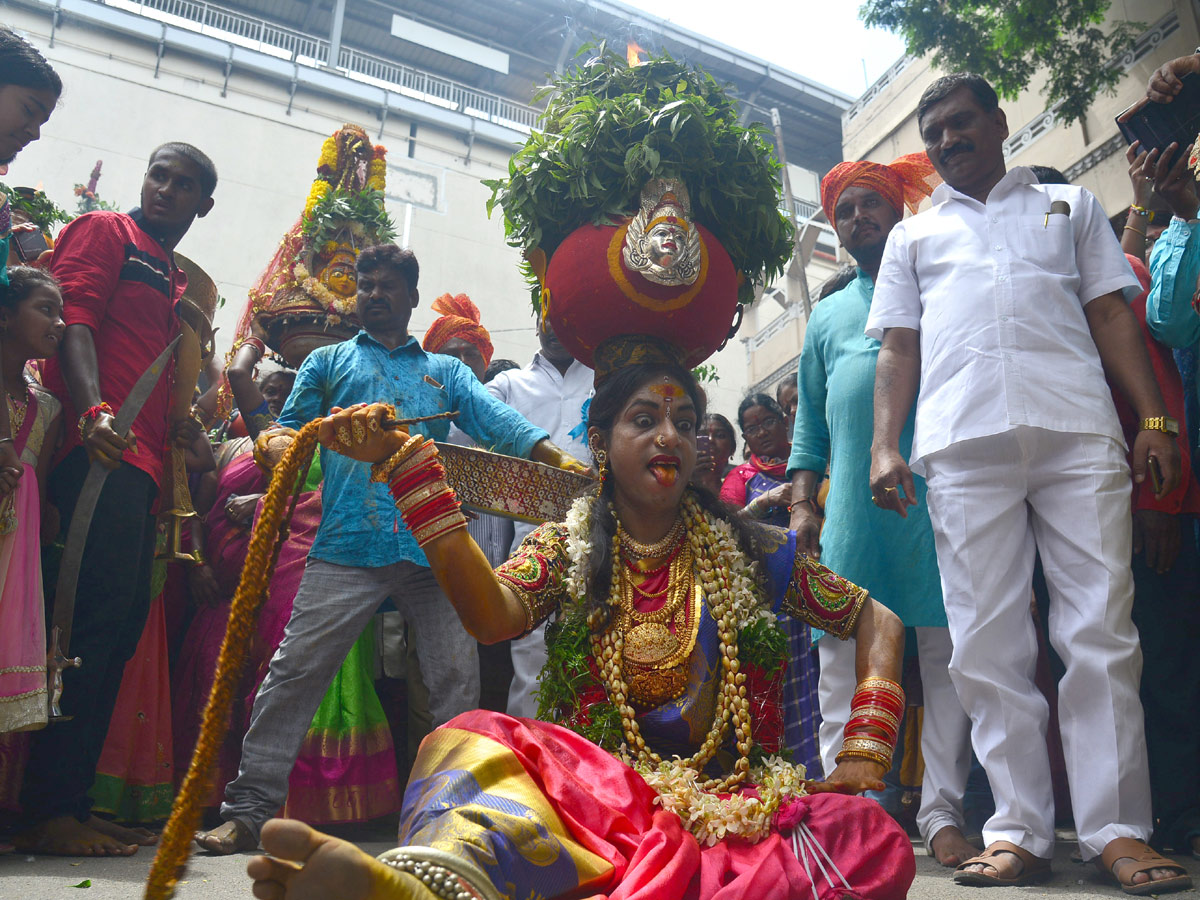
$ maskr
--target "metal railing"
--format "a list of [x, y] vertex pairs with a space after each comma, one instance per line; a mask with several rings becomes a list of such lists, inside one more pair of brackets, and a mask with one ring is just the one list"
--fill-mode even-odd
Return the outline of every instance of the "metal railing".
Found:
[[[410, 66], [343, 46], [339, 54], [338, 69], [348, 77], [365, 80], [473, 117], [524, 130], [532, 129], [540, 113], [537, 109]], [[230, 36], [239, 44], [258, 45], [257, 49], [306, 65], [327, 66], [331, 47], [328, 41], [202, 0], [138, 0], [127, 7], [141, 14], [156, 19], [169, 16], [205, 31], [209, 30]]]

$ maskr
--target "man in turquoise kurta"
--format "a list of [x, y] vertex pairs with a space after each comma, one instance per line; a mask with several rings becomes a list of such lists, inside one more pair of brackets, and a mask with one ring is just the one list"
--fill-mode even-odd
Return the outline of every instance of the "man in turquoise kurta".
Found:
[[[876, 360], [881, 343], [863, 334], [886, 236], [902, 216], [905, 201], [912, 207], [931, 190], [925, 182], [932, 170], [923, 154], [898, 160], [890, 166], [861, 162], [841, 163], [822, 182], [822, 201], [827, 217], [858, 266], [856, 280], [818, 303], [809, 321], [798, 372], [798, 406], [788, 472], [792, 480], [792, 529], [797, 533], [797, 547], [868, 590], [916, 631], [925, 703], [921, 745], [926, 767], [917, 824], [929, 847], [943, 865], [956, 865], [976, 852], [964, 839], [962, 801], [970, 759], [969, 726], [949, 677], [950, 642], [931, 527], [924, 501], [924, 481], [916, 478], [917, 503], [903, 520], [873, 505], [869, 483]], [[823, 720], [819, 743], [828, 772], [839, 749], [855, 684], [855, 648], [852, 642], [821, 640], [819, 693]], [[830, 480], [823, 530], [813, 497], [828, 466]], [[913, 414], [902, 435], [902, 450], [912, 447]]]

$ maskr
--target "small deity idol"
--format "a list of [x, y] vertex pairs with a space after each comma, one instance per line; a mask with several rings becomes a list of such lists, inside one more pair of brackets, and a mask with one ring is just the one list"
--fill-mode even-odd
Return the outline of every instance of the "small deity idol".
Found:
[[627, 267], [654, 283], [671, 286], [694, 284], [699, 274], [701, 259], [701, 238], [691, 219], [690, 197], [684, 184], [672, 179], [652, 179], [642, 188], [640, 210], [630, 221], [623, 251], [623, 258]]

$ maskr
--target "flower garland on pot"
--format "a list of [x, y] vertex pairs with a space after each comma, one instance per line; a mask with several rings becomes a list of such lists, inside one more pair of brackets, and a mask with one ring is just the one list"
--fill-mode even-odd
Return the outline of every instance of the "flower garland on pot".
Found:
[[[659, 795], [657, 803], [676, 812], [697, 840], [710, 846], [728, 834], [756, 843], [767, 835], [779, 811], [804, 791], [804, 769], [776, 756], [767, 756], [753, 737], [752, 695], [769, 693], [770, 683], [781, 678], [786, 658], [786, 638], [759, 592], [753, 566], [745, 563], [730, 524], [705, 512], [690, 493], [685, 495], [683, 516], [695, 566], [711, 616], [718, 622], [722, 675], [712, 725], [698, 752], [689, 758], [664, 760], [642, 738], [623, 673], [624, 638], [615, 623], [598, 635], [584, 610], [588, 587], [584, 563], [590, 554], [592, 498], [577, 499], [566, 516], [567, 596], [560, 619], [548, 626], [547, 643], [549, 654], [539, 690], [539, 718], [558, 722], [613, 752], [634, 768]], [[733, 771], [721, 778], [705, 776], [706, 768], [732, 732], [736, 755]], [[616, 607], [621, 557], [619, 537], [614, 536], [611, 606]], [[754, 791], [733, 792], [742, 784], [754, 784]]]

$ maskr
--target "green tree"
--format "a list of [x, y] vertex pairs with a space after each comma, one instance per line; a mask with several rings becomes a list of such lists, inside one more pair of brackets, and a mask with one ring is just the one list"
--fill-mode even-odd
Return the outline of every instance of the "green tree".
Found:
[[1122, 21], [1103, 26], [1111, 0], [867, 0], [860, 9], [860, 18], [869, 26], [884, 28], [902, 35], [912, 56], [933, 52], [933, 64], [944, 70], [976, 72], [989, 80], [1001, 96], [1011, 100], [1027, 87], [1034, 73], [1043, 69], [1048, 77], [1044, 92], [1048, 107], [1062, 101], [1058, 116], [1066, 125], [1081, 119], [1099, 92], [1113, 94], [1124, 71], [1113, 66], [1113, 60], [1128, 50], [1145, 25], [1138, 22]]

